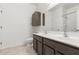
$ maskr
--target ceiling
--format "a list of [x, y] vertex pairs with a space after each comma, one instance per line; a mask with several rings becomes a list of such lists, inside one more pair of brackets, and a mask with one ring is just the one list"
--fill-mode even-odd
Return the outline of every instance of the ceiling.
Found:
[[79, 3], [63, 3], [63, 5], [64, 9], [68, 9], [76, 6], [79, 5]]

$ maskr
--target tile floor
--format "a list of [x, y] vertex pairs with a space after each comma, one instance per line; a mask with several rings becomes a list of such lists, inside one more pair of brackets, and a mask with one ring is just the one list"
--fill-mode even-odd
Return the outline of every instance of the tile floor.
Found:
[[30, 45], [28, 46], [20, 46], [11, 48], [1, 49], [0, 50], [0, 55], [36, 55], [35, 51], [34, 51], [32, 46]]

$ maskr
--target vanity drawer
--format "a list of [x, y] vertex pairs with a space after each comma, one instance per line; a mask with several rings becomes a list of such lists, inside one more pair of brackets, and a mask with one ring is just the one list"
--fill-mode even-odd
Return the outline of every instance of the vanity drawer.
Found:
[[51, 48], [55, 48], [55, 44], [56, 44], [53, 40], [45, 38], [43, 40], [44, 44], [51, 47]]
[[33, 38], [41, 42], [42, 42], [42, 37], [41, 37], [37, 35], [33, 35]]
[[70, 46], [66, 45], [67, 44], [56, 43], [55, 48], [56, 50], [66, 55], [78, 55], [79, 54], [79, 50]]

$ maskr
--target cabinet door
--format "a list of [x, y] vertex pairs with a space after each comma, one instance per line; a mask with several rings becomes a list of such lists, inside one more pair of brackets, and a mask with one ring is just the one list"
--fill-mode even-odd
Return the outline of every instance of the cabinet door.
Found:
[[36, 52], [37, 50], [37, 44], [35, 43], [37, 43], [35, 38], [34, 40], [33, 38], [33, 47]]
[[37, 42], [37, 53], [40, 55], [42, 55], [42, 43], [38, 41]]
[[50, 39], [44, 38], [43, 40], [45, 45], [47, 45], [51, 47], [51, 48], [55, 48], [56, 43], [52, 40]]
[[55, 51], [55, 50], [45, 45], [43, 47], [43, 54], [46, 55], [54, 55]]
[[55, 55], [65, 55], [59, 51], [57, 51], [56, 50]]

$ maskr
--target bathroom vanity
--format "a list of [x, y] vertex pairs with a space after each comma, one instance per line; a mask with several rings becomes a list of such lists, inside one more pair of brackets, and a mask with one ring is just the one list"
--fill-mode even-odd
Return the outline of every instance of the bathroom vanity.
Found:
[[[52, 37], [44, 35], [33, 34], [33, 47], [37, 54], [40, 55], [79, 55], [79, 45], [74, 43], [77, 43], [72, 41], [74, 40], [69, 40], [68, 42], [68, 39], [64, 39], [63, 37], [63, 39], [59, 38], [60, 39], [50, 36]], [[71, 44], [71, 42], [72, 42], [72, 43]]]

